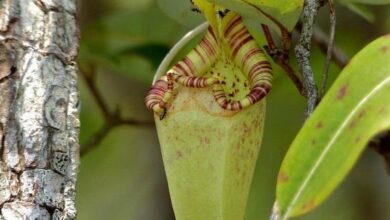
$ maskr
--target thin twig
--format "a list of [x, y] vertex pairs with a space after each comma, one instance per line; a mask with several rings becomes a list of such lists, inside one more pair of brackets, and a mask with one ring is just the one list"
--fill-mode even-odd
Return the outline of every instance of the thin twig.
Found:
[[303, 19], [302, 30], [299, 42], [295, 47], [295, 51], [298, 62], [299, 68], [303, 78], [303, 82], [308, 100], [307, 103], [307, 107], [305, 113], [306, 117], [309, 117], [314, 110], [318, 100], [318, 93], [317, 88], [314, 77], [313, 71], [310, 63], [311, 47], [311, 42], [313, 34], [314, 28], [314, 22], [320, 8], [323, 2], [320, 0], [305, 0], [305, 5], [303, 11]]
[[280, 22], [272, 16], [266, 12], [256, 5], [249, 2], [245, 2], [249, 5], [250, 5], [255, 8], [266, 17], [272, 21], [279, 29], [281, 33], [282, 41], [282, 45], [283, 49], [289, 51], [289, 50], [291, 47], [291, 34], [285, 26]]
[[290, 65], [287, 60], [281, 60], [277, 62], [279, 65], [286, 73], [294, 83], [296, 86], [301, 95], [305, 97], [307, 96], [303, 85], [301, 80], [295, 73], [293, 69]]
[[141, 121], [129, 118], [130, 119], [125, 118], [121, 118], [123, 119], [120, 119], [120, 123], [118, 124], [122, 125], [126, 125], [139, 126], [144, 126], [151, 127], [155, 125], [154, 121]]
[[[313, 36], [313, 40], [312, 38], [313, 43], [317, 45], [321, 51], [325, 54], [327, 54], [328, 48], [328, 47], [330, 40], [328, 36], [319, 27], [315, 27], [314, 29]], [[341, 68], [345, 67], [348, 63], [350, 59], [349, 58], [341, 48], [336, 45], [335, 42], [332, 48], [332, 55], [331, 57], [333, 62]], [[296, 27], [295, 30], [300, 33], [302, 30], [302, 24], [303, 23], [299, 22]]]
[[95, 148], [99, 146], [100, 144], [104, 139], [110, 132], [110, 131], [119, 126], [125, 125], [138, 126], [142, 126], [151, 127], [155, 124], [154, 123], [153, 121], [141, 121], [133, 119], [122, 118], [119, 111], [115, 111], [115, 112], [110, 114], [108, 120], [106, 120], [104, 125], [100, 128], [100, 130], [95, 133], [86, 143], [82, 145], [80, 152], [81, 156], [85, 155]]
[[[319, 28], [318, 27], [314, 29], [313, 39], [313, 43], [317, 45], [322, 52], [326, 54], [327, 52], [328, 45], [330, 41], [328, 36]], [[348, 63], [349, 61], [349, 57], [345, 54], [343, 50], [341, 49], [335, 44], [332, 49], [332, 61], [334, 61], [340, 68], [344, 68]]]
[[336, 25], [336, 13], [333, 0], [327, 0], [328, 2], [330, 18], [330, 23], [329, 40], [327, 50], [327, 54], [323, 72], [321, 87], [320, 94], [320, 98], [322, 98], [325, 93], [329, 74], [329, 69], [332, 56], [332, 49], [334, 45], [334, 41]]
[[105, 123], [100, 129], [100, 130], [95, 133], [86, 143], [81, 146], [80, 153], [81, 156], [84, 156], [91, 151], [91, 150], [100, 145], [100, 144], [109, 133], [115, 126], [111, 125], [113, 124]]
[[80, 72], [81, 72], [81, 74], [84, 78], [86, 83], [94, 98], [105, 119], [109, 118], [110, 116], [110, 111], [108, 107], [98, 89], [95, 84], [96, 74], [96, 70], [94, 66], [92, 65], [90, 65], [86, 68], [82, 68]]
[[[289, 64], [288, 59], [289, 61], [288, 53], [289, 55], [289, 50], [290, 49], [286, 48], [279, 49], [274, 42], [273, 38], [267, 25], [262, 24], [262, 28], [267, 41], [268, 46], [265, 48], [268, 54], [272, 57], [273, 61], [277, 64], [285, 71], [287, 75], [295, 85], [299, 92], [304, 96], [305, 96], [305, 91], [301, 80], [296, 74], [293, 69]], [[282, 40], [284, 41], [283, 45], [286, 46], [290, 44], [291, 43], [286, 43], [287, 39]]]
[[93, 65], [91, 65], [87, 68], [82, 68], [80, 72], [84, 78], [88, 87], [92, 94], [92, 95], [97, 103], [98, 107], [102, 111], [104, 118], [104, 125], [85, 143], [87, 144], [82, 145], [80, 152], [81, 156], [85, 155], [92, 150], [100, 145], [100, 144], [109, 133], [113, 129], [118, 126], [124, 125], [141, 126], [145, 126], [150, 127], [154, 125], [154, 121], [142, 121], [130, 118], [123, 118], [120, 113], [119, 108], [115, 111], [111, 112], [108, 107], [95, 84], [95, 79], [96, 71]]

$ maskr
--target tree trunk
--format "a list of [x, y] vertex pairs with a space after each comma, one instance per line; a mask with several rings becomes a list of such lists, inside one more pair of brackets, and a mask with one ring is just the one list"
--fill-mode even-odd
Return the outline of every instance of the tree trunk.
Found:
[[76, 60], [78, 45], [78, 31], [75, 18], [76, 8], [76, 0], [0, 0], [0, 156], [0, 219], [10, 220], [49, 219], [75, 219], [76, 214], [75, 203], [75, 186], [79, 162], [79, 148], [78, 139], [79, 129], [78, 106], [79, 100], [76, 77], [77, 69]]

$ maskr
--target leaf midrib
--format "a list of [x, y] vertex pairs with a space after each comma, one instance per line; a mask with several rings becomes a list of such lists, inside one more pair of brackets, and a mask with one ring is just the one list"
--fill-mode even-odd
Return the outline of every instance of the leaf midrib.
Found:
[[288, 218], [292, 208], [294, 206], [305, 189], [305, 188], [311, 179], [317, 169], [321, 163], [323, 159], [327, 154], [331, 148], [334, 143], [338, 138], [349, 122], [357, 112], [369, 99], [371, 97], [381, 90], [386, 84], [390, 82], [390, 77], [389, 75], [386, 79], [372, 89], [368, 95], [363, 98], [349, 114], [345, 121], [343, 123], [337, 130], [334, 135], [328, 143], [318, 159], [312, 168], [304, 181], [303, 181], [301, 186], [295, 195], [292, 201], [283, 215], [282, 220], [286, 220]]

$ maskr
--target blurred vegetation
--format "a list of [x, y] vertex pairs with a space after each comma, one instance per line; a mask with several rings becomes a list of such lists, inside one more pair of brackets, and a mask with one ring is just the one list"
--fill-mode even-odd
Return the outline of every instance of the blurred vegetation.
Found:
[[[96, 0], [81, 0], [79, 10], [79, 16], [81, 28], [80, 66], [83, 72], [92, 66], [96, 74], [94, 82], [110, 112], [120, 111], [121, 117], [143, 121], [152, 121], [152, 114], [145, 109], [143, 101], [144, 96], [150, 85], [157, 66], [169, 49], [178, 39], [202, 20], [201, 16], [188, 10], [189, 1], [179, 1], [174, 5], [165, 0], [114, 0], [110, 1]], [[124, 123], [111, 130], [93, 150], [83, 155], [77, 188], [78, 219], [83, 220], [111, 219], [116, 220], [174, 220], [156, 133], [153, 126]], [[299, 94], [283, 72], [276, 68], [273, 90], [268, 98], [264, 143], [259, 157], [247, 211], [247, 220], [263, 220], [268, 219], [274, 199], [276, 177], [281, 162], [288, 147], [304, 121], [305, 100]], [[346, 180], [326, 202], [313, 212], [297, 219], [336, 220], [390, 220], [390, 179], [386, 172], [382, 158], [368, 148]], [[344, 7], [337, 7], [338, 21], [335, 43], [351, 57], [367, 43], [379, 36], [390, 32], [390, 7], [368, 7], [371, 23]], [[99, 106], [84, 77], [80, 75], [80, 86], [82, 102], [81, 123], [81, 143], [83, 147], [95, 138], [96, 134], [105, 124], [105, 114]], [[319, 80], [325, 57], [316, 46], [313, 51], [312, 64]], [[164, 7], [175, 7], [183, 18], [179, 20], [171, 19], [179, 15], [169, 16], [163, 12]], [[323, 30], [327, 30], [328, 21], [326, 10], [323, 9], [319, 17], [318, 24]], [[336, 65], [332, 65], [330, 75], [332, 82], [340, 71]]]

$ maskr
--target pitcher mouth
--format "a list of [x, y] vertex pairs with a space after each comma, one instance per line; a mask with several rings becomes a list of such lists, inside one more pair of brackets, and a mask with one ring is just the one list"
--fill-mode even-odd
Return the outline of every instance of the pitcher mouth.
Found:
[[172, 47], [168, 53], [164, 58], [157, 69], [152, 82], [152, 85], [162, 76], [164, 75], [171, 65], [173, 60], [174, 60], [179, 52], [192, 40], [197, 37], [206, 32], [209, 25], [208, 22], [204, 22], [196, 27], [190, 31], [185, 35]]

